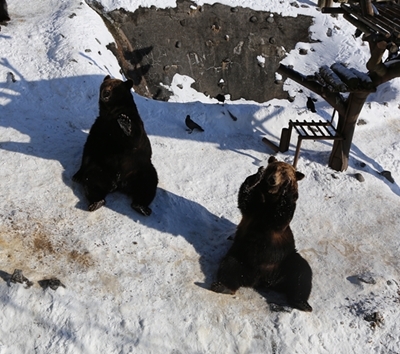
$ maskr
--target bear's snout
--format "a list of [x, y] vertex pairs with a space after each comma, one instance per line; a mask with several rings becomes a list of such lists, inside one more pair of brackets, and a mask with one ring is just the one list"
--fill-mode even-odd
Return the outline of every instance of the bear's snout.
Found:
[[268, 177], [267, 180], [267, 184], [271, 186], [275, 186], [277, 184], [277, 180], [275, 175], [272, 175]]

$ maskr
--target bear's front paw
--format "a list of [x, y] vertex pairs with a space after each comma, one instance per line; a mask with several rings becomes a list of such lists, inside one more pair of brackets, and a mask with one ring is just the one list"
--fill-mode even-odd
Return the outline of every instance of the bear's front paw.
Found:
[[226, 287], [225, 285], [220, 282], [213, 282], [211, 286], [211, 290], [218, 293], [227, 294], [232, 295], [236, 292]]
[[88, 208], [89, 211], [92, 212], [98, 209], [104, 205], [105, 205], [105, 201], [104, 199], [96, 202], [91, 203]]
[[120, 114], [117, 120], [119, 125], [123, 131], [127, 136], [130, 136], [132, 131], [130, 118], [126, 115], [122, 114]]

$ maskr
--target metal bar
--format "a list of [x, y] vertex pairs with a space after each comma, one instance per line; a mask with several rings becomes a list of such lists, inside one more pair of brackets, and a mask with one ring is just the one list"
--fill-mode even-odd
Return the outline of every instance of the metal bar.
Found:
[[375, 16], [374, 18], [375, 22], [381, 26], [381, 27], [388, 28], [389, 30], [389, 32], [393, 33], [395, 32], [393, 27], [397, 27], [397, 25], [391, 21], [381, 16]]
[[323, 137], [324, 135], [325, 137], [325, 135], [321, 128], [319, 127], [322, 125], [316, 125], [317, 129], [319, 130]]
[[309, 135], [305, 134], [304, 134], [303, 130], [300, 130], [300, 126], [296, 126], [295, 124], [294, 128], [295, 126], [296, 132], [297, 132], [299, 136], [305, 136], [305, 137]]
[[325, 129], [331, 138], [332, 137], [337, 134], [336, 133], [336, 132], [334, 129], [335, 133], [335, 134], [331, 134], [333, 133], [327, 128], [330, 126], [324, 126]]
[[397, 4], [396, 7], [385, 4], [386, 5], [380, 4], [375, 4], [375, 5], [380, 13], [383, 14], [384, 14], [388, 17], [392, 17], [393, 20], [398, 20], [398, 19], [400, 15], [400, 8]]
[[[300, 135], [308, 137], [310, 136], [306, 130], [304, 129], [304, 125], [302, 125], [300, 124], [299, 126], [302, 130], [304, 133], [305, 134], [300, 134]], [[296, 122], [298, 122], [297, 120]]]
[[345, 19], [361, 31], [365, 33], [367, 35], [372, 34], [370, 33], [374, 31], [372, 29], [366, 26], [366, 25], [355, 18], [349, 13], [347, 13], [343, 15], [344, 19]]
[[295, 155], [293, 165], [294, 168], [296, 168], [299, 157], [300, 149], [302, 140], [301, 136], [298, 137], [298, 141], [297, 143]]
[[279, 152], [279, 147], [268, 139], [264, 137], [262, 138], [262, 142], [272, 149], [275, 153]]
[[325, 14], [343, 14], [344, 12], [344, 10], [342, 8], [338, 7], [323, 7], [321, 10], [322, 13]]
[[380, 17], [384, 18], [389, 21], [395, 25], [397, 25], [400, 23], [399, 19], [400, 13], [400, 11], [396, 12], [389, 9], [385, 7], [380, 7], [379, 9], [380, 15], [376, 17]]

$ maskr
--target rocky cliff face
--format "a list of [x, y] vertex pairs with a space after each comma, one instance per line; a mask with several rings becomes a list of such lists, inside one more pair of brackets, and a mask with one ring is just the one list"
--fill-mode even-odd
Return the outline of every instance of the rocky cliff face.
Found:
[[312, 23], [312, 18], [307, 16], [291, 17], [282, 17], [274, 13], [262, 12], [240, 7], [232, 8], [220, 4], [197, 6], [192, 2], [184, 0], [178, 2], [176, 8], [158, 9], [154, 7], [148, 8], [140, 8], [132, 14], [121, 9], [107, 13], [101, 12], [116, 40], [116, 45], [111, 44], [109, 48], [116, 54], [125, 75], [134, 80], [138, 93], [158, 99], [168, 99], [169, 93], [161, 84], [169, 85], [176, 73], [192, 77], [196, 82], [192, 85], [195, 89], [212, 97], [228, 94], [234, 99], [243, 98], [259, 102], [263, 102], [273, 98], [286, 98], [287, 94], [282, 91], [282, 83], [275, 79], [275, 72], [286, 53], [293, 49], [296, 43], [309, 41], [309, 34], [308, 30]]

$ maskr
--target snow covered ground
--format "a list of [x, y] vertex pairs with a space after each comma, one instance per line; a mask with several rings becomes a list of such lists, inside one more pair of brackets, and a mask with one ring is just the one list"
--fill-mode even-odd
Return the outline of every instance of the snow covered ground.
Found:
[[[221, 258], [231, 245], [230, 237], [240, 219], [236, 196], [241, 183], [261, 165], [265, 165], [271, 152], [260, 140], [265, 136], [276, 141], [289, 119], [316, 119], [305, 107], [307, 92], [291, 81], [286, 82], [286, 89], [296, 96], [296, 101], [274, 100], [260, 104], [243, 100], [221, 104], [193, 90], [191, 78], [177, 75], [170, 88], [174, 93], [169, 102], [158, 102], [134, 95], [153, 147], [153, 161], [160, 179], [157, 195], [152, 205], [153, 213], [148, 219], [134, 212], [127, 197], [118, 193], [107, 196], [107, 206], [93, 213], [87, 212], [82, 189], [70, 180], [79, 167], [84, 141], [97, 113], [98, 88], [105, 75], [121, 78], [117, 61], [105, 46], [113, 40], [99, 16], [81, 0], [43, 0], [28, 4], [25, 0], [11, 0], [9, 4], [10, 24], [1, 27], [0, 38], [0, 354], [31, 353], [190, 353], [400, 353], [400, 262], [399, 258], [400, 172], [400, 81], [396, 79], [382, 86], [370, 97], [359, 118], [367, 123], [356, 127], [349, 169], [340, 174], [327, 167], [331, 142], [303, 142], [298, 168], [307, 177], [299, 183], [300, 196], [292, 227], [299, 252], [309, 261], [314, 273], [311, 297], [312, 314], [298, 311], [272, 312], [263, 296], [254, 290], [242, 288], [233, 296], [217, 294], [208, 290]], [[247, 6], [292, 16], [300, 13], [315, 16], [315, 24], [309, 29], [317, 43], [300, 43], [283, 61], [302, 73], [311, 74], [321, 65], [341, 60], [364, 72], [369, 53], [367, 45], [351, 36], [355, 29], [343, 19], [321, 14], [316, 8], [316, 1], [298, 0], [299, 7], [291, 6], [289, 1], [269, 0], [223, 0], [229, 6]], [[107, 9], [123, 7], [133, 11], [140, 5], [175, 6], [174, 1], [158, 0], [150, 1], [102, 0]], [[328, 120], [333, 109], [315, 94], [318, 115]], [[183, 121], [188, 113], [205, 131], [188, 134]], [[34, 284], [30, 287], [8, 281], [16, 268]], [[37, 282], [55, 277], [66, 287], [43, 289]], [[294, 138], [289, 152], [277, 155], [278, 159], [293, 162]], [[391, 183], [380, 174], [384, 170], [390, 171], [395, 181]], [[306, 56], [299, 56], [298, 48], [311, 49]], [[353, 176], [360, 172], [366, 181], [360, 182]], [[237, 122], [231, 119], [228, 110], [237, 117]]]

